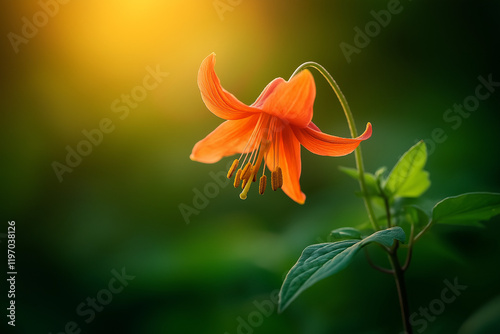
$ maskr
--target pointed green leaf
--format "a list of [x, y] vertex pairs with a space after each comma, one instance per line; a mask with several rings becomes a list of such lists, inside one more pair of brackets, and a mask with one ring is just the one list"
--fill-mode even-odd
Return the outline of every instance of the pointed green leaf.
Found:
[[388, 247], [392, 245], [395, 239], [404, 242], [405, 238], [405, 233], [401, 227], [394, 227], [389, 229], [378, 231], [366, 238], [361, 240], [347, 240], [330, 243], [325, 243], [308, 246], [304, 250], [298, 261], [291, 269], [288, 273], [283, 283], [279, 296], [279, 309], [281, 313], [300, 293], [320, 280], [336, 273], [343, 269], [349, 264], [360, 249], [370, 243], [376, 242]]
[[358, 170], [354, 168], [352, 168], [340, 166], [339, 169], [340, 171], [353, 178], [354, 179], [359, 180], [359, 177]]
[[361, 232], [355, 228], [351, 227], [342, 227], [344, 228], [340, 228], [333, 230], [330, 234], [330, 235], [333, 239], [337, 241], [351, 239], [361, 239]]
[[418, 197], [430, 187], [429, 173], [423, 170], [427, 159], [427, 152], [425, 143], [421, 141], [406, 152], [400, 159], [392, 170], [383, 187], [385, 193], [391, 197]]
[[[365, 179], [365, 184], [367, 188], [368, 196], [375, 196], [379, 195], [379, 190], [378, 188], [376, 179], [374, 175], [370, 173], [365, 173], [363, 174]], [[339, 166], [340, 171], [341, 171], [356, 180], [359, 180], [359, 174], [358, 170], [354, 168], [340, 167]]]
[[429, 217], [421, 208], [411, 205], [413, 206], [405, 206], [404, 209], [407, 218], [409, 222], [415, 225], [416, 227], [421, 228], [425, 226], [429, 221]]
[[416, 198], [423, 194], [430, 186], [429, 172], [425, 171], [421, 171], [414, 174], [414, 176], [410, 178], [400, 187], [396, 193], [396, 196], [401, 197], [412, 198]]
[[500, 296], [497, 296], [483, 305], [468, 318], [462, 325], [458, 331], [458, 334], [468, 334], [472, 333], [479, 334], [498, 333], [500, 328], [500, 317], [498, 316], [500, 313]]
[[384, 165], [383, 167], [381, 167], [376, 170], [374, 175], [377, 180], [381, 180], [387, 169]]
[[437, 223], [463, 225], [469, 225], [480, 226], [477, 222], [487, 220], [496, 215], [500, 214], [500, 194], [496, 193], [468, 193], [453, 197], [449, 197], [436, 204], [437, 205], [433, 208], [432, 217], [433, 221]]

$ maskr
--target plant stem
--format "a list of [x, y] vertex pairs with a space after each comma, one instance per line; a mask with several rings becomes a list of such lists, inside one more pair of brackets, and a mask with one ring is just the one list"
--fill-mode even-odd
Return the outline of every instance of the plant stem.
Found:
[[[399, 299], [403, 324], [406, 334], [412, 334], [412, 330], [409, 318], [409, 307], [404, 277], [404, 272], [409, 264], [409, 258], [406, 260], [404, 270], [400, 264], [396, 253], [400, 242], [396, 241], [393, 248], [385, 250], [389, 253], [389, 259], [393, 270], [386, 269], [378, 266], [373, 263], [370, 258], [368, 252], [365, 253], [370, 264], [376, 269], [382, 272], [393, 274], [396, 283]], [[340, 102], [347, 120], [351, 135], [354, 138], [358, 136], [353, 116], [346, 99], [335, 80], [324, 67], [314, 62], [306, 62], [298, 67], [292, 75], [292, 77], [302, 70], [308, 67], [314, 68], [322, 74], [335, 92]], [[380, 227], [375, 216], [371, 202], [369, 199], [364, 174], [364, 168], [361, 149], [359, 145], [355, 151], [356, 166], [359, 174], [359, 182], [363, 197], [364, 202], [371, 224], [375, 230], [380, 230]], [[384, 195], [384, 201], [386, 208], [388, 227], [392, 226], [390, 211], [389, 199]], [[413, 230], [411, 237], [413, 239]], [[409, 255], [411, 258], [411, 249]]]
[[[319, 71], [326, 79], [336, 94], [342, 107], [347, 120], [351, 135], [354, 138], [358, 137], [353, 116], [346, 99], [337, 83], [325, 68], [319, 64], [314, 62], [306, 62], [299, 66], [292, 75], [292, 77], [307, 67], [312, 67]], [[359, 175], [359, 182], [363, 197], [364, 202], [371, 224], [375, 230], [380, 230], [380, 226], [379, 226], [375, 216], [371, 202], [368, 197], [366, 182], [364, 176], [364, 166], [362, 156], [361, 148], [359, 145], [355, 150], [355, 155], [356, 165]]]
[[408, 250], [406, 258], [405, 263], [402, 268], [403, 271], [406, 271], [408, 268], [409, 267], [412, 256], [413, 248], [414, 240], [415, 242], [414, 235], [414, 224], [411, 224], [411, 229], [409, 241], [408, 246]]
[[[390, 262], [393, 269], [392, 271], [394, 276], [398, 293], [402, 320], [405, 332], [405, 334], [412, 334], [412, 329], [409, 320], [409, 307], [404, 276], [404, 271], [408, 268], [412, 254], [414, 231], [414, 227], [412, 223], [409, 243], [409, 247], [406, 260], [402, 268], [400, 264], [397, 254], [399, 247], [399, 241], [396, 240], [392, 248], [387, 251], [388, 253]], [[388, 229], [392, 226], [389, 200], [386, 194], [382, 191], [381, 193], [383, 198], [387, 217]]]
[[372, 261], [368, 251], [367, 247], [364, 248], [365, 252], [365, 255], [371, 267], [381, 272], [392, 275], [394, 274], [394, 270], [387, 269], [379, 266], [377, 265]]
[[388, 197], [385, 195], [383, 191], [381, 191], [384, 202], [384, 203], [386, 210], [386, 215], [388, 228], [391, 228], [392, 226], [392, 221], [390, 208], [389, 201]]
[[389, 259], [394, 270], [394, 276], [397, 288], [398, 293], [401, 312], [402, 320], [404, 328], [406, 334], [412, 334], [412, 328], [409, 319], [410, 314], [409, 311], [409, 307], [404, 276], [404, 272], [400, 265], [397, 255], [397, 249], [393, 252], [389, 253]]
[[430, 219], [428, 223], [417, 235], [414, 239], [414, 243], [415, 242], [422, 237], [422, 235], [430, 229], [434, 223], [434, 220]]

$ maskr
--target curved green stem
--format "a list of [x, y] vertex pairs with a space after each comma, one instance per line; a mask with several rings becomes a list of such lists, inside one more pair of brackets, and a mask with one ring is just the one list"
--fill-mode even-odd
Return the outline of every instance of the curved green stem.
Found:
[[404, 275], [404, 271], [400, 264], [397, 256], [397, 252], [392, 252], [388, 254], [391, 265], [394, 269], [394, 276], [399, 298], [399, 302], [401, 310], [401, 315], [404, 328], [406, 334], [411, 334], [413, 333], [410, 321], [409, 305], [406, 290]]
[[[402, 318], [405, 332], [411, 334], [412, 330], [409, 320], [409, 308], [404, 277], [404, 271], [408, 268], [411, 255], [411, 248], [410, 248], [407, 259], [402, 267], [396, 254], [400, 243], [396, 241], [392, 248], [384, 249], [388, 252], [390, 262], [393, 269], [391, 270], [380, 267], [373, 264], [369, 256], [368, 252], [365, 253], [371, 265], [376, 269], [383, 272], [392, 274], [394, 276], [398, 292]], [[322, 74], [335, 92], [340, 102], [347, 120], [352, 137], [354, 138], [358, 136], [353, 116], [346, 99], [335, 80], [324, 67], [314, 62], [306, 62], [298, 67], [292, 75], [292, 77], [302, 70], [308, 67], [314, 68]], [[356, 166], [358, 170], [360, 187], [363, 194], [363, 198], [370, 221], [375, 230], [380, 230], [380, 227], [375, 216], [371, 202], [368, 197], [366, 182], [364, 176], [364, 168], [361, 149], [359, 145], [355, 151]], [[385, 204], [388, 223], [388, 227], [392, 226], [388, 197], [384, 196], [384, 200]], [[414, 240], [418, 239], [422, 233], [420, 233]], [[413, 240], [413, 230], [412, 228], [411, 239]], [[412, 247], [414, 242], [411, 242]]]
[[367, 247], [364, 247], [365, 255], [367, 260], [371, 267], [379, 271], [388, 274], [393, 275], [395, 274], [394, 270], [387, 269], [377, 265], [372, 261], [368, 251]]
[[[358, 137], [353, 116], [346, 99], [337, 83], [325, 68], [319, 64], [314, 62], [306, 62], [299, 66], [292, 75], [292, 77], [304, 69], [308, 67], [314, 68], [324, 76], [336, 94], [342, 107], [347, 120], [351, 135], [354, 138]], [[375, 216], [371, 202], [368, 197], [366, 182], [364, 176], [364, 168], [361, 149], [359, 145], [355, 151], [356, 166], [359, 174], [359, 182], [363, 197], [364, 202], [371, 224], [375, 230], [380, 230], [380, 227]]]
[[417, 235], [414, 239], [413, 241], [415, 242], [422, 237], [422, 235], [426, 232], [431, 228], [435, 221], [431, 219], [430, 219], [428, 223]]
[[405, 263], [402, 268], [403, 271], [406, 271], [408, 268], [409, 267], [412, 256], [413, 248], [414, 240], [415, 242], [414, 235], [414, 224], [411, 224], [411, 229], [408, 246], [408, 250]]

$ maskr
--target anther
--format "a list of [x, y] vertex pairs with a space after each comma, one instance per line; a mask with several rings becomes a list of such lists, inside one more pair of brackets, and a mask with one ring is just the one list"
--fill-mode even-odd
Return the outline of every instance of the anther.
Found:
[[267, 179], [266, 175], [264, 175], [260, 178], [259, 189], [259, 194], [263, 195], [266, 187]]
[[242, 186], [243, 190], [240, 194], [240, 199], [246, 199], [249, 190], [252, 183], [256, 181], [255, 174], [257, 174], [265, 154], [268, 150], [270, 146], [270, 141], [266, 140], [267, 141], [262, 141], [256, 161], [255, 166], [254, 164], [253, 168], [251, 163], [247, 163], [245, 167], [240, 176], [241, 180], [244, 180]]
[[252, 165], [249, 161], [245, 166], [242, 172], [241, 177], [242, 181], [244, 179], [248, 179], [250, 175], [251, 171], [251, 167]]
[[273, 191], [276, 191], [278, 189], [277, 182], [277, 173], [276, 171], [272, 171], [271, 174], [271, 186]]
[[277, 167], [277, 169], [271, 173], [271, 185], [273, 190], [275, 191], [280, 188], [282, 187], [283, 183], [282, 171], [280, 167]]
[[239, 187], [241, 179], [242, 170], [240, 169], [239, 169], [236, 174], [234, 181], [234, 186], [235, 188]]
[[282, 188], [283, 184], [283, 178], [282, 171], [281, 167], [277, 167], [278, 179], [278, 188]]
[[239, 163], [239, 160], [237, 159], [235, 159], [232, 164], [227, 174], [227, 178], [229, 179], [231, 178]]

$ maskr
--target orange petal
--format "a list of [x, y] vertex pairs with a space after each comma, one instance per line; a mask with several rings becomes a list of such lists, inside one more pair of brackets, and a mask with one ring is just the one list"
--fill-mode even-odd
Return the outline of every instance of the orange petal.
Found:
[[213, 53], [203, 60], [198, 73], [198, 85], [201, 92], [202, 99], [209, 110], [217, 116], [227, 120], [233, 120], [245, 118], [252, 115], [254, 113], [261, 111], [256, 108], [250, 107], [241, 102], [233, 95], [227, 91], [221, 86], [220, 81], [216, 74], [214, 69], [215, 63], [215, 54]]
[[282, 190], [293, 200], [300, 204], [304, 204], [306, 196], [301, 190], [299, 181], [301, 172], [300, 143], [295, 137], [291, 129], [287, 126], [280, 132], [278, 134], [277, 142], [279, 146], [278, 150], [279, 160], [278, 162], [274, 161], [276, 147], [273, 145], [272, 149], [268, 152], [266, 159], [267, 164], [270, 170], [275, 170], [277, 162], [281, 168], [283, 175], [283, 183]]
[[265, 88], [257, 99], [251, 106], [252, 107], [260, 108], [269, 96], [275, 89], [275, 88], [281, 84], [286, 82], [284, 79], [280, 78], [276, 78], [270, 83]]
[[226, 121], [220, 125], [206, 137], [195, 145], [190, 156], [191, 160], [192, 160], [204, 163], [214, 163], [218, 161], [223, 157], [232, 155], [236, 153], [242, 153], [246, 146], [257, 123], [259, 116], [257, 115], [251, 117], [239, 120], [234, 120]]
[[285, 81], [278, 85], [265, 101], [262, 107], [263, 111], [287, 121], [293, 125], [300, 127], [305, 127], [311, 122], [313, 114], [313, 105], [316, 92], [314, 80], [312, 74], [307, 70], [303, 70], [289, 81]]
[[360, 142], [369, 138], [372, 133], [372, 128], [371, 123], [367, 123], [366, 131], [361, 135], [354, 139], [337, 137], [323, 133], [312, 123], [306, 128], [299, 128], [293, 127], [293, 132], [302, 145], [311, 152], [319, 155], [328, 156], [341, 156], [349, 154], [356, 149]]

